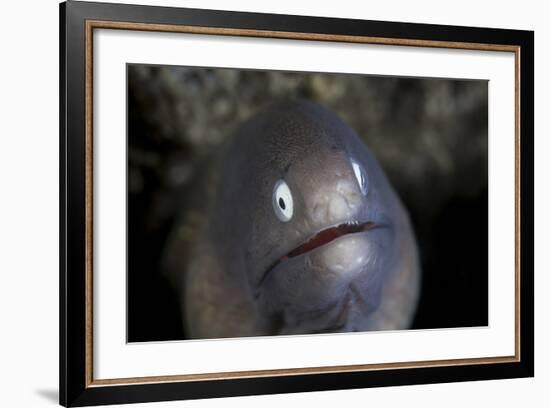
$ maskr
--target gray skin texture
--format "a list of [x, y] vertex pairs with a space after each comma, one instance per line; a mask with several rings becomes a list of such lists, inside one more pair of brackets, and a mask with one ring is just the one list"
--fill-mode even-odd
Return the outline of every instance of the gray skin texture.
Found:
[[[354, 131], [333, 114], [320, 106], [304, 101], [285, 101], [253, 117], [236, 132], [218, 164], [214, 192], [203, 206], [206, 216], [194, 249], [192, 261], [184, 268], [178, 260], [177, 243], [168, 250], [169, 264], [181, 296], [184, 325], [189, 338], [209, 338], [361, 331], [408, 328], [414, 315], [418, 296], [420, 276], [416, 243], [406, 211], [378, 163]], [[339, 224], [373, 222], [379, 227], [365, 231], [346, 234], [312, 250], [291, 258], [283, 258], [319, 232]], [[272, 204], [274, 187], [280, 179], [286, 182], [293, 197], [293, 217], [284, 223], [276, 215]], [[366, 184], [366, 193], [362, 192], [352, 166], [352, 159], [360, 165]]]

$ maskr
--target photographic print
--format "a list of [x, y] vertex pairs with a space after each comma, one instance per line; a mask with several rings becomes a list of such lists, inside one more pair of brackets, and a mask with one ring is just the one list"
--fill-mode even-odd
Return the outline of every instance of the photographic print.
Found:
[[127, 64], [127, 341], [134, 342], [285, 335], [308, 335], [390, 330], [458, 328], [488, 326], [488, 81], [480, 80], [378, 76], [355, 74], [274, 71], [159, 65]]
[[60, 4], [60, 404], [74, 406], [301, 392], [523, 377], [534, 376], [533, 263], [533, 32], [527, 31], [98, 3], [72, 1]]

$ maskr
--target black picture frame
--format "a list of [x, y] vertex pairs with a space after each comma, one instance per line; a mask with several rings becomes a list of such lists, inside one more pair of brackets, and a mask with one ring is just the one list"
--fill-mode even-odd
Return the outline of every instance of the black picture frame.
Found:
[[[130, 5], [68, 1], [60, 5], [60, 313], [60, 403], [65, 406], [78, 406], [298, 392], [526, 377], [534, 376], [534, 123], [534, 32], [528, 31], [327, 18]], [[520, 339], [515, 360], [479, 364], [474, 361], [461, 364], [421, 365], [407, 368], [386, 368], [382, 370], [350, 371], [218, 379], [205, 379], [123, 384], [94, 384], [89, 371], [89, 329], [87, 321], [91, 299], [86, 275], [87, 255], [91, 233], [87, 231], [87, 214], [91, 191], [87, 178], [87, 157], [90, 153], [86, 140], [87, 125], [86, 36], [89, 21], [122, 22], [132, 24], [181, 25], [196, 27], [212, 27], [234, 30], [254, 30], [285, 33], [316, 34], [326, 36], [346, 36], [430, 42], [492, 45], [516, 48], [519, 66], [517, 105], [518, 120], [517, 129], [521, 135], [521, 143], [516, 151], [516, 167], [520, 172], [515, 195], [522, 202], [516, 232], [521, 250], [517, 263], [519, 285], [517, 301], [518, 318], [517, 335]]]

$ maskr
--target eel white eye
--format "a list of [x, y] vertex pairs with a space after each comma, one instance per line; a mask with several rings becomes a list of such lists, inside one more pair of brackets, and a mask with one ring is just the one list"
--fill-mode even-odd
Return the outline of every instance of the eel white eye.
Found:
[[275, 213], [279, 219], [283, 222], [288, 222], [292, 218], [293, 214], [293, 200], [291, 192], [286, 182], [282, 180], [278, 180], [274, 187], [272, 199], [273, 208]]
[[361, 165], [352, 159], [351, 162], [352, 167], [356, 178], [358, 182], [360, 189], [363, 195], [366, 195], [368, 186], [366, 174]]

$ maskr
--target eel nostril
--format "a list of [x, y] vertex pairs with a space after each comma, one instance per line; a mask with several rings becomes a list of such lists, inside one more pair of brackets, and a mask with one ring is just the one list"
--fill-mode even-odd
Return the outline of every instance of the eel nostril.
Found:
[[354, 210], [360, 206], [361, 202], [361, 197], [358, 193], [354, 192], [349, 192], [348, 194], [344, 195], [343, 196], [348, 206], [352, 210]]
[[351, 210], [344, 195], [339, 194], [335, 194], [332, 198], [329, 203], [328, 210], [328, 214], [331, 220], [335, 220], [339, 219], [344, 218], [350, 215]]
[[357, 211], [362, 202], [362, 198], [354, 183], [344, 179], [339, 179], [333, 184], [325, 186], [316, 193], [313, 198], [310, 212], [312, 221], [318, 226], [323, 226], [350, 219]]

